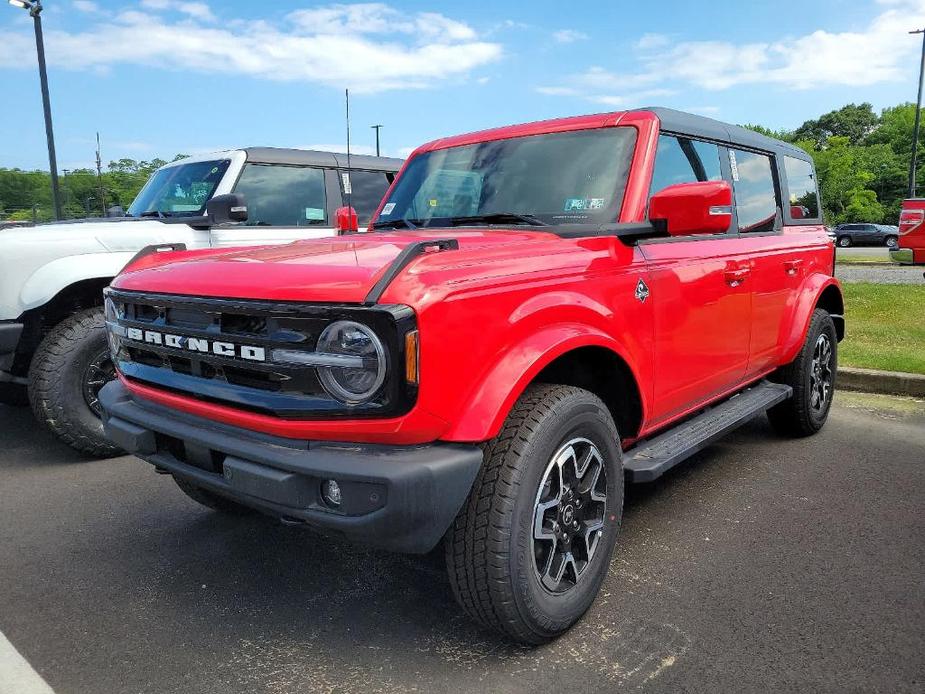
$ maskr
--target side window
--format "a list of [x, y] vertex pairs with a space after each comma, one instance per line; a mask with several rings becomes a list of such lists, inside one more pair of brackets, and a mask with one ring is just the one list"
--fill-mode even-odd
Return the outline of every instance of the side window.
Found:
[[690, 182], [722, 180], [719, 150], [716, 145], [680, 137], [665, 135], [660, 135], [657, 148], [656, 158], [650, 190], [651, 195], [671, 185]]
[[733, 174], [734, 200], [740, 233], [773, 231], [778, 208], [771, 158], [767, 155], [730, 149], [730, 162]]
[[795, 219], [819, 219], [819, 202], [816, 179], [811, 162], [788, 156], [784, 156], [784, 161], [787, 183], [789, 203], [791, 210], [791, 217]]
[[235, 192], [244, 194], [248, 208], [248, 225], [259, 226], [324, 226], [326, 221], [324, 174], [322, 169], [305, 167], [247, 163], [235, 188]]
[[[394, 174], [383, 172], [352, 170], [348, 173], [351, 184], [351, 205], [357, 211], [359, 226], [365, 226], [369, 221], [389, 187], [394, 178]], [[343, 187], [343, 175], [348, 172], [342, 172], [341, 183]]]

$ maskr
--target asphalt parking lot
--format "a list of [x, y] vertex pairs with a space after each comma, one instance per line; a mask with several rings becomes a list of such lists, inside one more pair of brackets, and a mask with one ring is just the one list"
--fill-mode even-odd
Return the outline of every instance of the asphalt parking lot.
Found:
[[454, 604], [446, 578], [434, 557], [412, 558], [358, 549], [264, 519], [224, 518], [191, 503], [165, 478], [134, 458], [84, 461], [37, 428], [26, 410], [0, 409], [0, 630], [57, 693], [289, 692], [322, 691], [528, 692], [569, 690], [678, 692], [741, 691], [921, 692], [925, 686], [925, 563], [925, 402], [839, 393], [830, 423], [818, 437], [799, 441], [778, 439], [761, 418], [656, 483], [630, 488], [622, 538], [599, 600], [578, 627], [556, 643], [532, 650], [512, 646], [470, 624]]

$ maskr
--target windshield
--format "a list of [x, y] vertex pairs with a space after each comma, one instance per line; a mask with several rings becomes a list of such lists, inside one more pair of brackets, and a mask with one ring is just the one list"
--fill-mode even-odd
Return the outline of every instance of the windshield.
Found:
[[616, 127], [528, 136], [435, 150], [414, 157], [398, 180], [374, 226], [383, 228], [403, 221], [425, 226], [443, 223], [465, 224], [514, 223], [541, 225], [614, 222], [618, 217], [636, 137], [635, 128]]
[[217, 160], [181, 164], [160, 169], [152, 176], [139, 193], [127, 211], [128, 216], [165, 216], [169, 217], [202, 215], [208, 202], [229, 165], [229, 160]]

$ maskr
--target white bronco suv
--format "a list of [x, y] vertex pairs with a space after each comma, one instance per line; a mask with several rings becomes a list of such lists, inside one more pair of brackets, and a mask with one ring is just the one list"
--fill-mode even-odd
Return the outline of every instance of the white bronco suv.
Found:
[[[348, 174], [346, 155], [315, 151], [258, 147], [219, 152], [183, 159], [156, 170], [123, 217], [82, 220], [0, 230], [0, 403], [31, 404], [34, 414], [62, 440], [81, 452], [105, 457], [120, 451], [104, 437], [97, 395], [101, 387], [115, 376], [105, 337], [101, 290], [141, 249], [158, 244], [184, 244], [188, 249], [275, 244], [334, 235], [335, 210], [346, 204], [344, 189]], [[368, 221], [400, 167], [402, 160], [352, 155], [349, 169], [350, 202], [363, 226]], [[246, 221], [221, 223], [205, 214], [209, 199], [232, 193], [246, 205]]]

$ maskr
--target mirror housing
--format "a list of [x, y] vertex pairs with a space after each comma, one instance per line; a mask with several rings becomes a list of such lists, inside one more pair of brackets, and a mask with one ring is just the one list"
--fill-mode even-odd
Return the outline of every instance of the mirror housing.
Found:
[[660, 222], [666, 225], [668, 234], [672, 236], [681, 236], [722, 233], [727, 231], [732, 221], [732, 188], [727, 181], [708, 181], [676, 184], [669, 186], [651, 196], [649, 204], [649, 218], [651, 222]]
[[247, 207], [244, 195], [240, 193], [229, 193], [215, 196], [208, 201], [206, 208], [206, 214], [211, 225], [217, 225], [235, 222], [242, 222], [247, 221], [248, 217]]
[[335, 228], [338, 234], [358, 231], [358, 217], [357, 213], [353, 207], [348, 207], [344, 206], [336, 209], [335, 214]]

